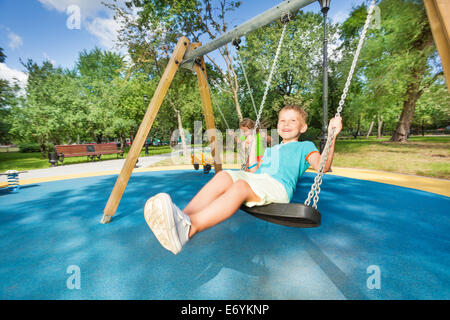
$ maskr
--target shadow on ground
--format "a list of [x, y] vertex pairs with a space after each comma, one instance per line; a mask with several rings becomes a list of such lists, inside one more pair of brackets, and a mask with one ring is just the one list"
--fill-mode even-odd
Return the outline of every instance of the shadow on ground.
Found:
[[[230, 219], [195, 236], [177, 257], [163, 249], [148, 228], [143, 218], [143, 207], [149, 197], [159, 192], [168, 192], [179, 207], [185, 206], [192, 197], [213, 175], [192, 171], [133, 173], [112, 223], [105, 225], [99, 223], [104, 208], [117, 176], [106, 176], [68, 180], [24, 186], [16, 193], [0, 193], [0, 299], [446, 299], [450, 298], [450, 282], [448, 278], [450, 237], [448, 210], [450, 206], [449, 198], [425, 192], [378, 183], [325, 175], [319, 205], [322, 216], [322, 226], [315, 229], [300, 229], [281, 226], [262, 221], [239, 211]], [[372, 265], [380, 266], [381, 274], [381, 289], [372, 290], [367, 288], [367, 268]], [[315, 175], [307, 173], [299, 184], [294, 196], [295, 202], [303, 202]], [[66, 283], [72, 279], [67, 270], [72, 265], [79, 266], [81, 289], [70, 290]]]

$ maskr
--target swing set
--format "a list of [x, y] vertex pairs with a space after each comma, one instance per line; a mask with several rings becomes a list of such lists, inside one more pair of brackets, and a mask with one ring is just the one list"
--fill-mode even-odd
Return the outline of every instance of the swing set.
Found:
[[[213, 165], [216, 173], [222, 170], [220, 150], [217, 146], [215, 131], [215, 123], [205, 64], [203, 56], [230, 42], [238, 45], [241, 37], [280, 18], [283, 26], [278, 45], [265, 88], [253, 131], [254, 136], [260, 124], [261, 116], [283, 42], [287, 24], [291, 21], [294, 13], [301, 8], [306, 6], [318, 0], [288, 0], [264, 12], [206, 44], [192, 43], [184, 36], [180, 38], [174, 50], [148, 107], [130, 150], [105, 207], [101, 223], [110, 223], [117, 209], [138, 157], [170, 85], [179, 67], [186, 68], [196, 73], [197, 77], [211, 150]], [[306, 228], [319, 226], [321, 222], [321, 215], [317, 208], [324, 169], [334, 133], [333, 129], [327, 140], [322, 155], [322, 160], [313, 184], [304, 203], [271, 204], [263, 206], [247, 207], [243, 205], [241, 209], [256, 217], [270, 222], [289, 226]], [[445, 12], [444, 0], [424, 0], [433, 34], [442, 62], [448, 85], [449, 81], [450, 71], [449, 24], [444, 15], [448, 18], [449, 14]], [[371, 0], [367, 16], [344, 88], [335, 117], [340, 116], [366, 34], [372, 19], [372, 15], [375, 5], [375, 0]]]

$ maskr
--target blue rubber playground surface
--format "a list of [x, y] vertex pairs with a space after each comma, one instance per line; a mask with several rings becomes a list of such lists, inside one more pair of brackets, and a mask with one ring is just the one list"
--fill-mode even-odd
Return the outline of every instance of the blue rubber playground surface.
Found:
[[[422, 191], [374, 182], [325, 175], [318, 209], [322, 212], [322, 226], [314, 229], [300, 229], [271, 224], [239, 211], [230, 219], [195, 236], [177, 257], [162, 248], [146, 224], [143, 215], [144, 204], [149, 197], [160, 192], [168, 192], [178, 206], [183, 207], [212, 176], [191, 170], [133, 173], [113, 221], [105, 226], [99, 223], [103, 210], [116, 179], [116, 175], [74, 179], [23, 186], [17, 193], [9, 193], [4, 189], [0, 191], [0, 299], [450, 299], [450, 198]], [[313, 173], [305, 173], [297, 188], [294, 201], [303, 203], [314, 177]]]

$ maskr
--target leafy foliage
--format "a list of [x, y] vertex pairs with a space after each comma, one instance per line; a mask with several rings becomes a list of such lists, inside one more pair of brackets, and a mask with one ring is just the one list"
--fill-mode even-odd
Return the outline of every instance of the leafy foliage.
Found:
[[[0, 79], [0, 141], [39, 145], [42, 155], [51, 145], [63, 143], [111, 141], [134, 137], [160, 80], [175, 44], [182, 34], [194, 41], [207, 38], [212, 39], [227, 31], [226, 13], [239, 7], [242, 1], [208, 0], [159, 1], [130, 0], [112, 7], [125, 26], [119, 35], [119, 43], [128, 50], [129, 60], [120, 54], [98, 48], [80, 52], [73, 70], [63, 69], [45, 61], [40, 65], [30, 59], [22, 63], [29, 77], [24, 96], [19, 95], [20, 88]], [[450, 96], [447, 89], [422, 2], [418, 0], [382, 0], [378, 3], [381, 14], [380, 29], [370, 28], [343, 111], [344, 131], [350, 133], [360, 129], [366, 131], [372, 122], [379, 123], [387, 130], [398, 131], [400, 123], [404, 128], [434, 128], [447, 126], [450, 122]], [[268, 95], [262, 118], [268, 129], [276, 127], [278, 112], [284, 104], [300, 104], [309, 112], [309, 133], [312, 140], [319, 135], [322, 124], [322, 71], [323, 23], [321, 14], [299, 11], [295, 20], [289, 22], [276, 71]], [[217, 127], [223, 132], [227, 127], [235, 128], [242, 117], [257, 118], [245, 82], [242, 68], [227, 46], [219, 50], [227, 67], [223, 68], [213, 59], [206, 64]], [[337, 108], [366, 15], [366, 5], [354, 7], [347, 20], [337, 25], [327, 20], [329, 51], [329, 119]], [[181, 117], [182, 126], [192, 133], [194, 121], [204, 119], [196, 75], [180, 68], [153, 124], [150, 136], [167, 142], [173, 130], [178, 128], [177, 115]], [[258, 109], [261, 100], [282, 27], [278, 21], [246, 35], [241, 47], [240, 53]], [[0, 63], [7, 58], [0, 47]], [[404, 116], [405, 109], [409, 110], [410, 119]]]

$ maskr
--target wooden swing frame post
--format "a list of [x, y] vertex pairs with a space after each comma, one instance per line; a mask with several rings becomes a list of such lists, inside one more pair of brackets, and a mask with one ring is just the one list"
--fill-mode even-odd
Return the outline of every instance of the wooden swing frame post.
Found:
[[131, 147], [124, 164], [114, 186], [104, 210], [103, 217], [100, 223], [109, 223], [116, 211], [129, 180], [130, 176], [146, 140], [147, 137], [169, 87], [177, 71], [185, 53], [189, 46], [189, 40], [185, 37], [181, 37], [176, 46], [152, 98]]
[[446, 0], [424, 0], [424, 3], [434, 40], [439, 54], [441, 58], [441, 62], [446, 80], [448, 90], [450, 91], [450, 3]]
[[[207, 78], [206, 67], [203, 57], [199, 57], [193, 66], [194, 70], [197, 75], [201, 98], [202, 103], [202, 107], [205, 119], [207, 130], [208, 139], [209, 139], [211, 147], [211, 153], [214, 163], [215, 172], [217, 173], [222, 170], [221, 153], [221, 148], [219, 148], [218, 143], [213, 110], [209, 87]], [[192, 43], [191, 46], [191, 50], [201, 46], [201, 43]]]
[[[178, 42], [155, 92], [152, 99], [149, 104], [147, 111], [137, 133], [118, 178], [116, 182], [105, 207], [101, 223], [110, 223], [117, 209], [134, 167], [157, 114], [183, 58], [184, 55], [189, 48], [192, 50], [202, 45], [198, 43], [189, 44], [189, 40], [185, 37], [181, 37]], [[197, 75], [200, 92], [207, 130], [208, 137], [212, 148], [211, 151], [214, 162], [214, 167], [216, 173], [222, 170], [221, 153], [218, 147], [217, 135], [215, 132], [215, 123], [205, 64], [203, 56], [194, 63], [193, 68]]]

